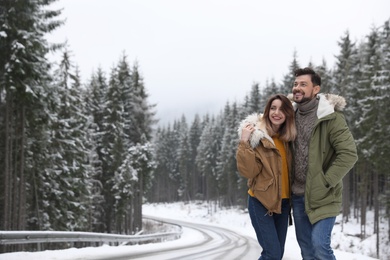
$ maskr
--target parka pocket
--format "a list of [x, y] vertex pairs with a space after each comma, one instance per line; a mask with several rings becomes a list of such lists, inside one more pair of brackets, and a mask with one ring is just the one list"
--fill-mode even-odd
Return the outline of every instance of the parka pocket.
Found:
[[314, 209], [322, 206], [327, 205], [333, 202], [335, 198], [334, 194], [334, 190], [333, 188], [329, 188], [325, 179], [324, 176], [323, 172], [319, 172], [311, 179], [310, 186], [310, 193], [309, 191], [310, 196], [309, 197], [310, 207]]

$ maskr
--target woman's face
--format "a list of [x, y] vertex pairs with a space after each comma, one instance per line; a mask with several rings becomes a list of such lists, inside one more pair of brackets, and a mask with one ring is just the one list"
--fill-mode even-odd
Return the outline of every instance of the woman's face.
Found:
[[284, 123], [286, 119], [285, 114], [281, 109], [282, 105], [282, 101], [280, 99], [276, 99], [272, 101], [270, 108], [269, 114], [269, 118], [272, 124], [272, 127], [275, 131], [275, 129], [279, 129], [280, 126]]

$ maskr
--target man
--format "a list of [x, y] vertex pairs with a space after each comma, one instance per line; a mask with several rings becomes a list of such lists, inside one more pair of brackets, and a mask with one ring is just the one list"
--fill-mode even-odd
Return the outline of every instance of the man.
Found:
[[319, 94], [321, 82], [321, 77], [310, 68], [295, 70], [295, 80], [292, 88], [296, 119], [297, 137], [294, 143], [294, 167], [292, 179], [292, 197], [293, 215], [297, 239], [303, 260], [322, 259], [336, 259], [331, 248], [331, 235], [335, 220], [341, 209], [342, 195], [342, 179], [357, 162], [357, 154], [355, 142], [342, 113], [346, 103], [344, 98], [336, 95], [327, 95]]

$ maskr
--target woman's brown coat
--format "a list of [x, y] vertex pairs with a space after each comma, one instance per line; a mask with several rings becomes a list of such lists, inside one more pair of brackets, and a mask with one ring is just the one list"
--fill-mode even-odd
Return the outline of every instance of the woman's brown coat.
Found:
[[[272, 139], [268, 134], [265, 128], [265, 124], [262, 119], [262, 115], [256, 114], [252, 114], [242, 121], [238, 130], [239, 138], [241, 139], [242, 128], [248, 123], [252, 123], [254, 125], [255, 129], [250, 138], [249, 142], [245, 142], [240, 140], [236, 154], [237, 166], [240, 175], [248, 179], [248, 186], [253, 192], [255, 197], [262, 203], [264, 207], [268, 209], [269, 214], [276, 213], [281, 214], [281, 186], [282, 160], [281, 156]], [[289, 145], [285, 144], [288, 164], [289, 174], [290, 175], [292, 157], [290, 147]]]

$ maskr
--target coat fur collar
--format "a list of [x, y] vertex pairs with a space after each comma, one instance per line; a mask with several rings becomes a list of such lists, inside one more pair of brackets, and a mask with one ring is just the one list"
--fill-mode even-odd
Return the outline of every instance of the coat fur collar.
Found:
[[238, 133], [239, 139], [241, 139], [242, 130], [247, 123], [252, 123], [255, 128], [254, 132], [251, 135], [249, 141], [251, 147], [254, 148], [258, 146], [260, 142], [261, 139], [265, 138], [269, 140], [272, 144], [274, 144], [273, 140], [269, 135], [266, 130], [264, 121], [262, 119], [262, 114], [254, 113], [244, 118], [246, 119], [242, 120], [239, 126], [237, 131]]

